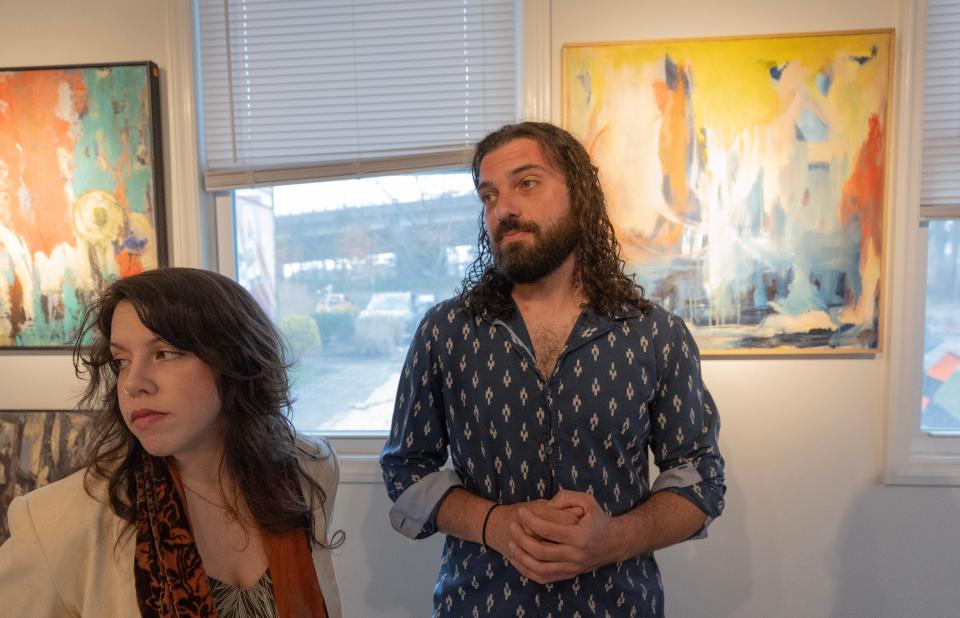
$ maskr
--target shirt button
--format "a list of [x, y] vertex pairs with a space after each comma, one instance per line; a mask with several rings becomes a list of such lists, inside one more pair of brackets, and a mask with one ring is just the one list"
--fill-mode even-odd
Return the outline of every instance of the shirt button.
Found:
[[547, 446], [546, 451], [546, 452], [548, 455], [553, 453], [553, 447], [551, 446]]

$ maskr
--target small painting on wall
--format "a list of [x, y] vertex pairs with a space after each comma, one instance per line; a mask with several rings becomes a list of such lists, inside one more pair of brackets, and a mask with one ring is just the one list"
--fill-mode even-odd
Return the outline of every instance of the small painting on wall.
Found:
[[0, 544], [9, 537], [6, 513], [10, 502], [16, 497], [62, 478], [78, 469], [90, 441], [91, 417], [85, 413], [73, 411], [0, 411]]
[[562, 49], [563, 125], [585, 144], [599, 169], [624, 259], [650, 297], [686, 320], [705, 354], [873, 353], [879, 350], [884, 211], [893, 34], [892, 30], [759, 37], [597, 44], [568, 44]]
[[157, 65], [149, 62], [122, 64], [0, 69], [0, 348], [53, 348], [69, 346], [76, 336], [82, 311], [98, 291], [116, 279], [160, 266], [166, 263], [160, 121]]

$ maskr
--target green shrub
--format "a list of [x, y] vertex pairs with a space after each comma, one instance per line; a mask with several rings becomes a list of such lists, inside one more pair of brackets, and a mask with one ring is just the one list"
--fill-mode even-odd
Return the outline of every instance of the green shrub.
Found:
[[291, 346], [297, 353], [307, 353], [315, 350], [319, 348], [321, 344], [321, 339], [319, 330], [316, 323], [309, 315], [299, 314], [291, 314], [283, 319], [280, 324], [280, 329], [286, 337]]

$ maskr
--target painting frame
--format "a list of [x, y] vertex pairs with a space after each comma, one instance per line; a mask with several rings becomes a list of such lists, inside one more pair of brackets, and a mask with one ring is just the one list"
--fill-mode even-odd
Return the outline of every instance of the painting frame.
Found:
[[113, 280], [168, 265], [167, 231], [159, 68], [153, 61], [0, 67], [0, 351], [70, 349], [75, 341], [82, 312], [91, 300]]
[[9, 504], [14, 498], [61, 479], [81, 469], [94, 435], [94, 412], [74, 409], [0, 409], [0, 545], [9, 535], [6, 514]]
[[[680, 303], [661, 303], [687, 321], [704, 356], [871, 356], [882, 352], [888, 211], [890, 200], [895, 30], [877, 29], [652, 40], [567, 43], [561, 49], [561, 125], [585, 144], [599, 170], [611, 217], [629, 269], [656, 302], [665, 290], [672, 301], [676, 280], [683, 283]], [[785, 140], [770, 140], [763, 124], [723, 125], [728, 117], [762, 108], [751, 96], [777, 109], [775, 95], [808, 104], [796, 117], [794, 139], [809, 151], [809, 171], [795, 175], [798, 183], [827, 169], [830, 193], [814, 204], [828, 215], [827, 233], [818, 237], [812, 224], [803, 230], [808, 240], [822, 238], [846, 265], [840, 272], [806, 272], [798, 266], [782, 267], [784, 256], [777, 256], [781, 272], [752, 271], [714, 269], [710, 274], [704, 245], [717, 239], [732, 238], [731, 245], [749, 244], [722, 214], [743, 212], [714, 208], [710, 198], [698, 203], [694, 181], [676, 190], [677, 167], [668, 167], [671, 160], [698, 167], [685, 178], [720, 177], [710, 166], [729, 152], [742, 154], [731, 145], [756, 131], [764, 136], [756, 156], [761, 174], [793, 181], [795, 176], [771, 174], [767, 147], [800, 150], [784, 130]], [[716, 289], [702, 283], [718, 271], [730, 273], [739, 287], [722, 301], [732, 297], [739, 313], [744, 296], [754, 304], [741, 323], [715, 316], [710, 305]], [[813, 289], [811, 307], [801, 308], [795, 321], [781, 316], [778, 292], [791, 287]], [[659, 200], [666, 203], [688, 190], [700, 218], [670, 212], [632, 216]], [[646, 180], [646, 202], [616, 199], [617, 182], [627, 171]], [[845, 106], [859, 110], [859, 98], [848, 95], [858, 79], [870, 86], [863, 94], [865, 114], [853, 131], [833, 119], [854, 117]], [[673, 227], [689, 252], [684, 255], [659, 239], [660, 230]], [[735, 97], [721, 97], [719, 69], [730, 70], [730, 82], [742, 81]], [[733, 195], [743, 184], [738, 178], [724, 186], [722, 178], [709, 187], [721, 196]], [[845, 142], [832, 144], [833, 135], [867, 135], [859, 151]], [[612, 110], [640, 107], [635, 125], [621, 120]], [[794, 211], [786, 198], [778, 206], [785, 230]], [[639, 154], [603, 141], [642, 144], [647, 152]], [[811, 50], [809, 58], [788, 55], [790, 49]], [[854, 191], [870, 178], [868, 198]], [[685, 114], [669, 115], [679, 99]], [[766, 195], [760, 210], [765, 215], [770, 198]], [[880, 162], [864, 171], [863, 160]], [[710, 230], [698, 237], [690, 228]], [[748, 55], [769, 47], [768, 55]], [[725, 148], [707, 149], [711, 140]], [[849, 101], [830, 91], [834, 85]], [[724, 169], [735, 169], [747, 156]], [[863, 207], [851, 215], [852, 203]], [[752, 288], [742, 282], [753, 276]], [[783, 93], [784, 82], [794, 90]], [[825, 158], [839, 152], [847, 157]], [[833, 63], [813, 65], [825, 58]], [[729, 315], [729, 303], [720, 305]]]

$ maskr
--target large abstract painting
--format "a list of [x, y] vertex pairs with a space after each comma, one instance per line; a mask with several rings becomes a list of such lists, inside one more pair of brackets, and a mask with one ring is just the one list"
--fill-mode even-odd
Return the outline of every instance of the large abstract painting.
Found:
[[157, 66], [151, 63], [88, 66], [0, 69], [0, 348], [43, 348], [68, 346], [76, 335], [81, 312], [94, 295], [113, 280], [164, 264], [165, 256]]
[[879, 350], [882, 249], [892, 31], [635, 43], [567, 45], [563, 50], [563, 124], [586, 145], [599, 169], [625, 262], [650, 296], [686, 320], [706, 353], [865, 353]]
[[10, 502], [16, 497], [66, 476], [79, 467], [90, 438], [90, 417], [85, 413], [60, 411], [0, 411], [0, 544], [9, 536], [6, 513]]

